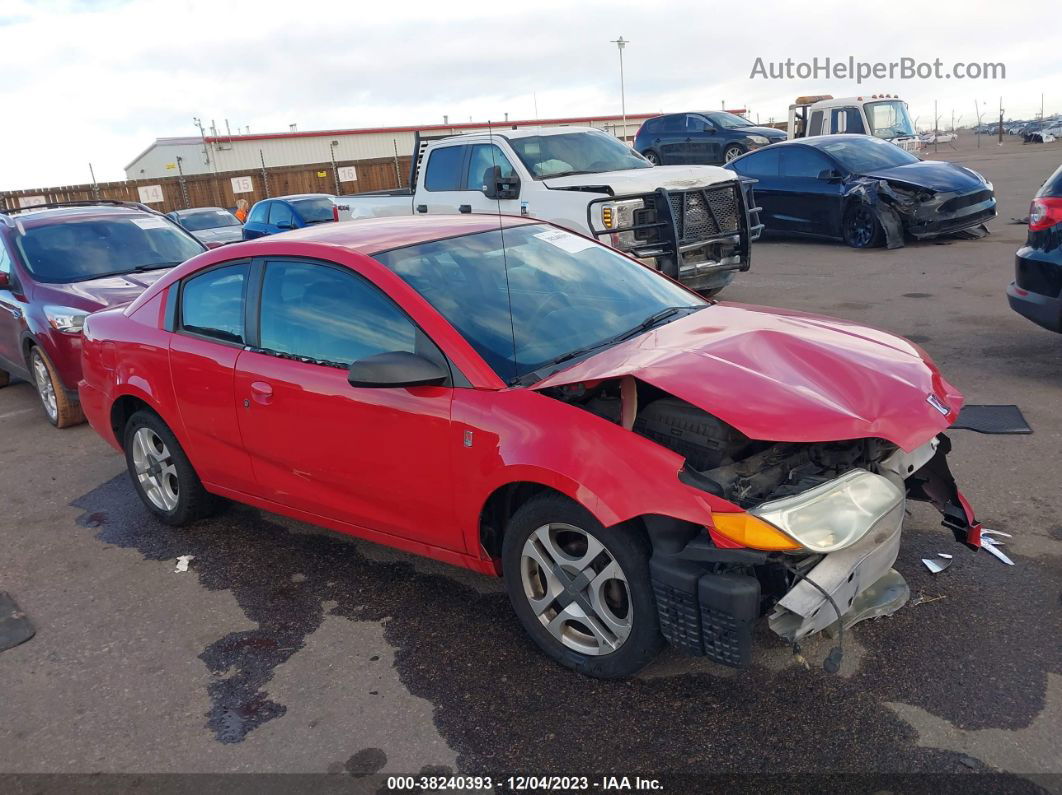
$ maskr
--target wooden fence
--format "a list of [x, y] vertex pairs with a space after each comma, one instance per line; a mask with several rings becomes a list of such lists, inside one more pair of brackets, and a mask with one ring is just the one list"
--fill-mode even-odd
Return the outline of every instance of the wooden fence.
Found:
[[[54, 187], [14, 191], [0, 191], [0, 209], [15, 209], [39, 198], [46, 202], [87, 201], [106, 199], [139, 202], [144, 200], [140, 188], [152, 201], [144, 201], [151, 207], [162, 212], [201, 206], [235, 207], [237, 198], [247, 199], [251, 204], [267, 197], [303, 193], [336, 193], [336, 179], [331, 162], [315, 164], [207, 174]], [[348, 194], [401, 187], [408, 184], [411, 157], [392, 158], [340, 162], [336, 164], [342, 178], [345, 168], [354, 166], [356, 181], [340, 181], [340, 194]], [[241, 184], [237, 178], [249, 178], [251, 191], [235, 192], [239, 188], [247, 188], [246, 180]], [[160, 198], [155, 186], [162, 191]]]

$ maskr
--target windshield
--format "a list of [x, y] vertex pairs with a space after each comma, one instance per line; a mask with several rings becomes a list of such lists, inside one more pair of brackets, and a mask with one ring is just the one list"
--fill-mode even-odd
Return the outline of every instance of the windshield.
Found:
[[888, 139], [916, 135], [905, 102], [898, 100], [885, 101], [866, 103], [864, 107], [870, 127], [871, 134], [877, 137]]
[[334, 204], [330, 198], [324, 197], [315, 197], [311, 198], [297, 199], [289, 201], [306, 224], [312, 224], [324, 222], [330, 222], [334, 220]]
[[572, 174], [600, 173], [620, 170], [651, 167], [650, 163], [620, 140], [604, 132], [582, 131], [571, 133], [514, 138], [508, 142], [528, 170], [536, 178], [555, 177]]
[[240, 222], [233, 214], [226, 210], [220, 209], [211, 210], [178, 215], [179, 222], [186, 229], [192, 232], [224, 227], [239, 226]]
[[707, 301], [607, 247], [565, 231], [542, 225], [528, 225], [452, 238], [384, 252], [374, 257], [405, 280], [453, 325], [503, 380], [510, 383], [565, 356], [596, 345], [633, 330], [654, 314], [672, 307], [682, 308], [675, 315], [707, 305]]
[[205, 250], [204, 246], [171, 222], [159, 216], [126, 216], [85, 219], [65, 219], [52, 224], [29, 227], [17, 238], [19, 250], [26, 266], [38, 282], [67, 283], [155, 268], [175, 265]]
[[755, 126], [745, 118], [726, 112], [712, 112], [703, 114], [717, 126], [727, 129], [732, 129]]
[[854, 137], [824, 144], [818, 147], [838, 160], [848, 171], [858, 174], [878, 169], [894, 167], [919, 162], [919, 158], [903, 150], [898, 146], [884, 140], [866, 137]]

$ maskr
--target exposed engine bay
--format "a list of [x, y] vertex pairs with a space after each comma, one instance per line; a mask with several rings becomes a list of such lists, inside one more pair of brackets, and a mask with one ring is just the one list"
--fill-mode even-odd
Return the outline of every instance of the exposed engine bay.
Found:
[[[790, 644], [833, 625], [841, 632], [862, 619], [892, 614], [907, 602], [910, 592], [902, 576], [891, 568], [899, 549], [907, 499], [932, 501], [957, 540], [975, 549], [981, 528], [956, 486], [945, 459], [951, 444], [943, 434], [908, 452], [879, 437], [827, 442], [773, 442], [752, 439], [706, 411], [629, 375], [597, 382], [572, 383], [542, 390], [543, 394], [595, 414], [680, 454], [687, 462], [679, 474], [681, 481], [738, 505], [754, 517], [764, 517], [779, 528], [787, 523], [777, 513], [795, 510], [807, 518], [800, 533], [789, 524], [790, 533], [800, 537], [802, 549], [740, 548], [716, 545], [697, 524], [664, 517], [645, 517], [653, 551], [649, 567], [663, 635], [675, 647], [738, 668], [750, 661], [754, 623], [765, 615], [773, 632]], [[826, 670], [837, 671], [843, 651], [840, 641], [825, 663]]]
[[685, 482], [749, 509], [763, 502], [803, 492], [858, 468], [877, 473], [879, 465], [897, 450], [896, 445], [881, 439], [862, 439], [817, 443], [783, 443], [752, 440], [736, 429], [703, 410], [641, 382], [635, 383], [637, 407], [632, 420], [624, 417], [623, 383], [617, 378], [591, 387], [580, 384], [545, 390], [546, 394], [582, 408], [617, 424], [629, 423], [631, 430], [685, 457], [687, 464], [681, 476]]

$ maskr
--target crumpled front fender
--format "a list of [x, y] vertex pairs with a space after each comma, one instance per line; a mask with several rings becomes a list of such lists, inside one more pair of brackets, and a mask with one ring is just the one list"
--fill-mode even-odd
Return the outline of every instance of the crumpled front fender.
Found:
[[981, 524], [977, 521], [972, 508], [957, 486], [946, 459], [952, 448], [950, 440], [944, 433], [938, 435], [939, 444], [933, 457], [922, 467], [905, 480], [909, 499], [931, 502], [941, 513], [944, 526], [952, 530], [956, 540], [975, 550], [981, 547]]

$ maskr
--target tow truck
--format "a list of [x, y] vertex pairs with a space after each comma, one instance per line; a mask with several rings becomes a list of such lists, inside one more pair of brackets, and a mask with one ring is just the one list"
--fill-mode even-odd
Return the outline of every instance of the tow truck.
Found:
[[789, 107], [789, 118], [787, 133], [789, 139], [843, 133], [866, 134], [885, 139], [907, 151], [916, 152], [921, 150], [922, 146], [910, 117], [907, 104], [896, 95], [888, 94], [875, 94], [867, 96], [835, 98], [831, 95], [800, 96]]

